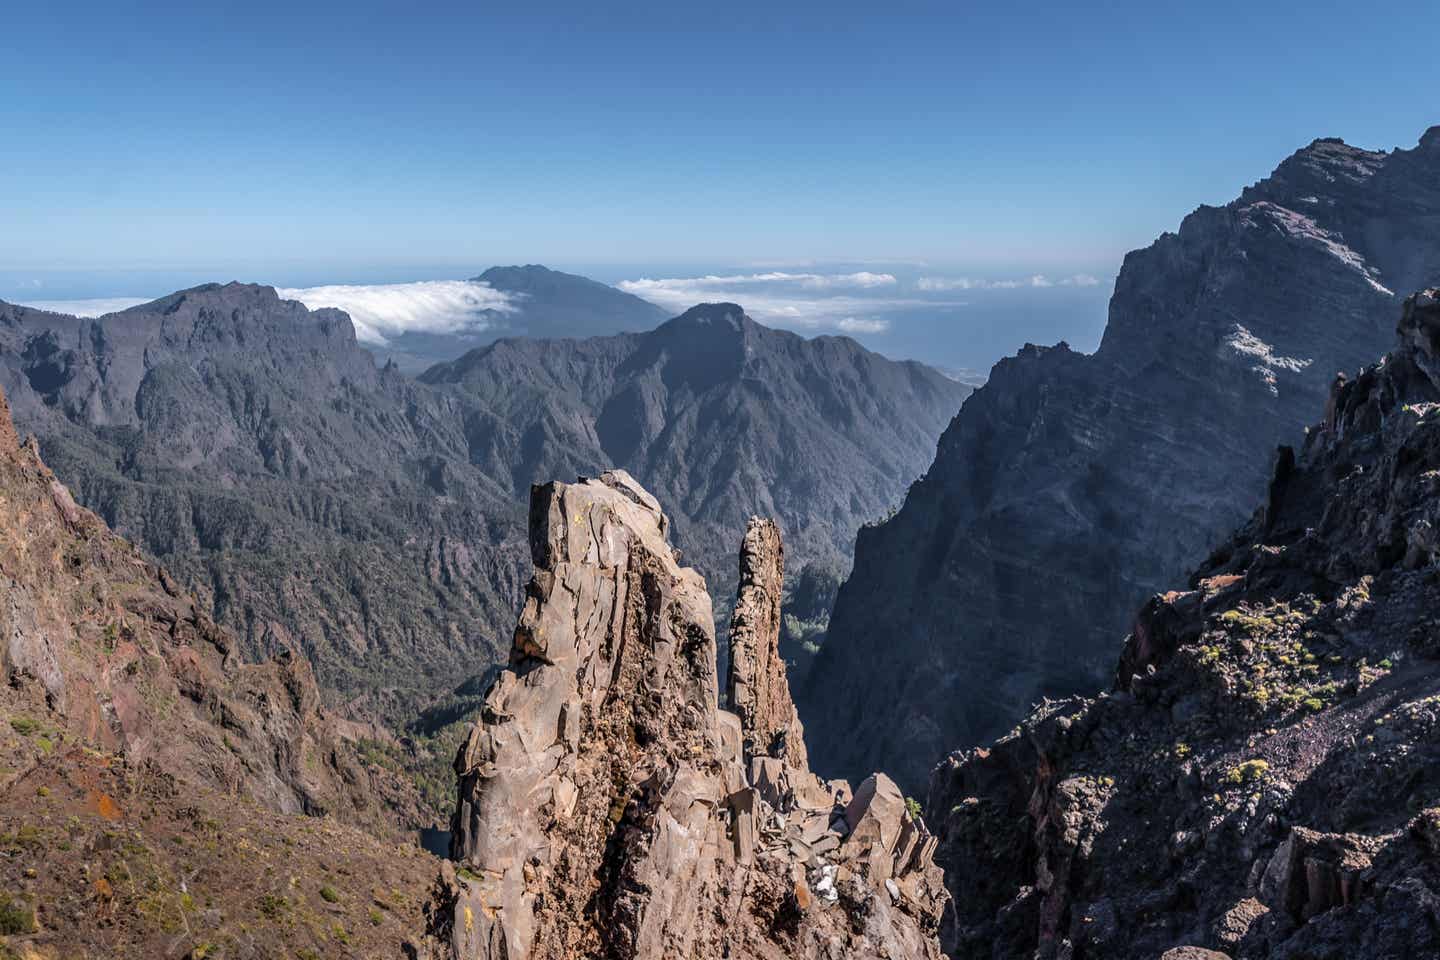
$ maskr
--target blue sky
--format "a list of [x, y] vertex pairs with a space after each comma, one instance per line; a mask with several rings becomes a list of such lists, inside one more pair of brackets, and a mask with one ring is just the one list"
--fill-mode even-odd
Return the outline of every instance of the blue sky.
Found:
[[1108, 286], [1125, 250], [1145, 244], [1201, 202], [1223, 203], [1311, 138], [1332, 134], [1369, 147], [1410, 146], [1439, 115], [1437, 70], [1421, 39], [1440, 25], [1434, 3], [1123, 3], [457, 4], [289, 3], [20, 4], [4, 13], [5, 57], [0, 84], [0, 298], [37, 284], [53, 297], [151, 294], [205, 279], [243, 278], [295, 286], [469, 277], [492, 263], [543, 262], [614, 280], [682, 276], [778, 263], [922, 264], [978, 276], [1091, 273]]

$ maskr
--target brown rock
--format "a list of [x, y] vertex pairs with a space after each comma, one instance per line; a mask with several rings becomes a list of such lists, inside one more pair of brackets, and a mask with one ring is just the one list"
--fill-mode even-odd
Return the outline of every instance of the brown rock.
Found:
[[740, 552], [738, 593], [729, 632], [730, 664], [726, 683], [729, 706], [741, 719], [747, 761], [754, 756], [776, 757], [795, 767], [807, 766], [803, 730], [789, 692], [785, 663], [778, 651], [784, 571], [784, 552], [778, 527], [774, 521], [752, 517], [748, 524]]
[[1334, 907], [1352, 904], [1366, 891], [1366, 873], [1372, 865], [1371, 855], [1381, 845], [1376, 839], [1348, 834], [1327, 834], [1295, 826], [1288, 838], [1273, 854], [1261, 881], [1261, 896], [1271, 908], [1287, 911], [1296, 920], [1305, 921]]
[[[848, 784], [823, 785], [806, 767], [799, 729], [775, 718], [794, 717], [774, 643], [778, 620], [757, 619], [780, 594], [780, 543], [773, 523], [752, 523], [745, 539], [752, 575], [743, 591], [739, 676], [750, 677], [749, 722], [719, 710], [711, 604], [700, 575], [677, 564], [658, 505], [631, 478], [617, 471], [596, 479], [536, 487], [531, 495], [532, 553], [537, 567], [515, 635], [511, 668], [497, 677], [471, 735], [455, 761], [461, 784], [454, 822], [454, 851], [465, 873], [437, 884], [427, 949], [439, 958], [546, 960], [587, 956], [654, 958], [940, 957], [936, 933], [946, 897], [921, 824], [911, 821], [889, 778], [872, 778], [854, 808], [857, 840], [852, 846], [829, 828], [837, 797], [849, 797]], [[743, 740], [763, 730], [748, 742], [783, 746], [785, 759], [746, 752]], [[766, 668], [752, 671], [756, 651]]]

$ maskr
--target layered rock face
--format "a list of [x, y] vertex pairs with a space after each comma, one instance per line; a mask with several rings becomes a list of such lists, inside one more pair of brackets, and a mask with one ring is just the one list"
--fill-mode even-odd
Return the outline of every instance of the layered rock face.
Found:
[[1440, 127], [1413, 149], [1383, 153], [1317, 140], [1224, 208], [1202, 207], [1148, 248], [1128, 255], [1116, 283], [1104, 340], [1095, 356], [1033, 345], [999, 363], [942, 436], [933, 465], [895, 517], [858, 535], [853, 573], [840, 592], [827, 638], [809, 682], [797, 691], [814, 764], [829, 776], [877, 768], [893, 769], [904, 784], [922, 784], [932, 763], [950, 749], [997, 735], [1018, 720], [1036, 699], [1093, 689], [1112, 669], [1115, 642], [1138, 603], [1179, 575], [1243, 519], [1243, 509], [1266, 490], [1266, 458], [1277, 442], [1297, 440], [1337, 372], [1356, 370], [1387, 350], [1399, 296], [1440, 280]]
[[1323, 420], [1309, 430], [1299, 455], [1282, 448], [1260, 511], [1191, 576], [1188, 588], [1157, 595], [1142, 610], [1125, 644], [1112, 694], [1045, 703], [998, 743], [954, 754], [935, 771], [927, 806], [942, 838], [939, 855], [956, 904], [956, 922], [945, 931], [946, 947], [956, 957], [1260, 958], [1422, 957], [1440, 953], [1436, 906], [1440, 901], [1440, 651], [1434, 613], [1440, 598], [1437, 486], [1440, 475], [1440, 293], [1430, 291], [1405, 304], [1398, 348], [1377, 365], [1334, 383]]
[[455, 765], [460, 778], [453, 847], [457, 869], [445, 866], [433, 906], [429, 948], [433, 956], [517, 960], [580, 957], [939, 957], [936, 933], [946, 898], [931, 859], [933, 840], [888, 777], [872, 776], [853, 796], [847, 783], [823, 783], [807, 770], [797, 728], [777, 738], [773, 718], [794, 715], [784, 684], [764, 683], [751, 656], [774, 662], [778, 633], [771, 602], [780, 589], [780, 542], [773, 524], [756, 521], [748, 529], [741, 561], [743, 575], [730, 686], [748, 685], [744, 718], [717, 709], [718, 683], [711, 603], [700, 575], [678, 565], [658, 503], [626, 474], [618, 470], [597, 479], [537, 486], [531, 498], [531, 531], [535, 572], [515, 635], [510, 668], [499, 676]]

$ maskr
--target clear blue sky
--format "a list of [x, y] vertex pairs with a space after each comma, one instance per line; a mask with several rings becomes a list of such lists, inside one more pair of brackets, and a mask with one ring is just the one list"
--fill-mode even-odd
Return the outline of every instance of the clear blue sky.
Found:
[[1440, 22], [1434, 2], [1374, 2], [726, 3], [288, 3], [18, 4], [5, 11], [0, 93], [0, 274], [137, 270], [300, 283], [462, 277], [498, 261], [560, 265], [717, 264], [835, 259], [920, 260], [991, 270], [1090, 270], [1109, 280], [1125, 250], [1148, 242], [1200, 202], [1224, 202], [1312, 137], [1332, 135], [1373, 147], [1412, 146], [1425, 126], [1440, 121], [1440, 72], [1426, 46]]

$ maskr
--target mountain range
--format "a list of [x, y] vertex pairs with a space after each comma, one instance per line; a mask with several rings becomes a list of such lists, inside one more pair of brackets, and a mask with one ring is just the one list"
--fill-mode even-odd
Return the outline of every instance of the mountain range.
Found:
[[1389, 347], [1400, 297], [1440, 280], [1440, 128], [1431, 128], [1413, 149], [1379, 153], [1318, 139], [1224, 207], [1201, 207], [1149, 247], [1127, 255], [1117, 281], [1101, 346], [1094, 355], [1031, 344], [998, 364], [943, 434], [932, 465], [891, 520], [859, 531], [853, 571], [839, 593], [825, 642], [798, 699], [816, 768], [828, 776], [887, 768], [909, 789], [921, 791], [931, 765], [958, 744], [983, 742], [1014, 725], [1037, 700], [1097, 689], [1111, 674], [1116, 644], [1141, 601], [1173, 582], [1226, 535], [1265, 492], [1275, 445], [1299, 442], [1337, 374], [1371, 363]]
[[[776, 514], [791, 539], [796, 565], [843, 562], [857, 528], [895, 503], [969, 389], [917, 363], [890, 362], [845, 338], [805, 338], [756, 325], [734, 304], [704, 305], [645, 333], [583, 339], [506, 338], [413, 379], [362, 349], [346, 314], [283, 300], [269, 287], [214, 283], [92, 320], [0, 304], [0, 378], [21, 428], [35, 434], [47, 460], [83, 503], [168, 566], [217, 620], [238, 632], [245, 657], [258, 658], [293, 649], [309, 657], [331, 702], [403, 730], [430, 704], [425, 733], [479, 704], [461, 680], [483, 676], [502, 660], [526, 571], [524, 499], [532, 482], [623, 467], [646, 477], [674, 518], [678, 545], [723, 590], [736, 582], [732, 556], [718, 546], [755, 511]], [[453, 745], [434, 748], [441, 770]]]
[[[408, 957], [412, 960], [696, 957], [1234, 960], [1433, 956], [1440, 951], [1440, 499], [1440, 127], [1412, 149], [1383, 153], [1317, 140], [1223, 208], [1202, 207], [1123, 266], [1098, 352], [1028, 345], [973, 392], [922, 364], [887, 361], [845, 338], [805, 338], [756, 325], [736, 303], [701, 304], [652, 328], [595, 338], [503, 338], [411, 376], [360, 346], [348, 315], [283, 299], [271, 287], [213, 283], [91, 320], [0, 303], [0, 956]], [[406, 837], [443, 809], [452, 861], [429, 856]]]

